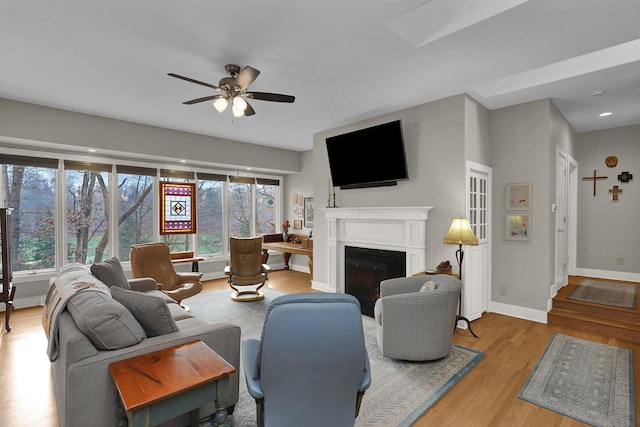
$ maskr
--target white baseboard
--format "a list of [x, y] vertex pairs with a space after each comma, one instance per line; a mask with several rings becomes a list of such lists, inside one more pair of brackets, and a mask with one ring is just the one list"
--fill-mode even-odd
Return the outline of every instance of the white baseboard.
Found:
[[576, 275], [580, 276], [584, 276], [598, 278], [617, 280], [637, 282], [640, 282], [640, 273], [627, 272], [613, 271], [592, 269], [580, 268], [576, 268]]
[[488, 311], [491, 312], [532, 321], [539, 323], [547, 324], [547, 312], [528, 308], [495, 302], [490, 302]]

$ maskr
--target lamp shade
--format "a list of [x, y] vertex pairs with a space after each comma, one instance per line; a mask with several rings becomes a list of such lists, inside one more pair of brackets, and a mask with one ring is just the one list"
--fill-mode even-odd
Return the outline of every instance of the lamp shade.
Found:
[[444, 244], [467, 245], [478, 245], [478, 240], [473, 231], [467, 218], [461, 217], [457, 218], [453, 218], [451, 225], [443, 240]]

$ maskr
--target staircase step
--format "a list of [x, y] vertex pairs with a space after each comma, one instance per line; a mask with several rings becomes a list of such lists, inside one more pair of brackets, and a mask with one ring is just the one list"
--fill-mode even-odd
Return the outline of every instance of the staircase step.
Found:
[[607, 336], [611, 336], [615, 338], [640, 344], [640, 323], [636, 322], [629, 322], [612, 319], [610, 316], [606, 317], [601, 317], [593, 316], [583, 313], [556, 307], [556, 301], [554, 301], [554, 307], [548, 314], [548, 324], [553, 325], [559, 325], [578, 329]]
[[558, 298], [554, 298], [553, 303], [553, 308], [565, 310], [588, 315], [590, 316], [630, 323], [634, 323], [640, 325], [640, 313], [636, 310], [590, 303], [585, 302]]

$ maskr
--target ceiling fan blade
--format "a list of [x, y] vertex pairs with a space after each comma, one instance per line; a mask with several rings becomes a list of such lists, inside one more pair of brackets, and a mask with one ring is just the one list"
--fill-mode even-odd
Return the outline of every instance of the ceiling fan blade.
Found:
[[236, 86], [240, 87], [242, 91], [245, 89], [257, 78], [260, 73], [260, 71], [250, 66], [246, 66], [239, 72], [236, 78]]
[[253, 109], [249, 103], [247, 103], [247, 108], [245, 109], [244, 116], [251, 116], [255, 114], [255, 110]]
[[259, 100], [278, 102], [293, 103], [296, 97], [293, 96], [273, 93], [259, 92], [248, 92], [244, 95], [248, 98]]
[[224, 97], [224, 95], [210, 95], [212, 96], [208, 96], [195, 99], [189, 101], [183, 102], [183, 104], [188, 105], [190, 105], [202, 102], [208, 101], [219, 98]]
[[217, 86], [207, 83], [196, 80], [186, 77], [172, 73], [168, 73], [169, 76], [184, 80], [190, 82], [201, 85], [206, 86], [217, 90], [221, 90]]

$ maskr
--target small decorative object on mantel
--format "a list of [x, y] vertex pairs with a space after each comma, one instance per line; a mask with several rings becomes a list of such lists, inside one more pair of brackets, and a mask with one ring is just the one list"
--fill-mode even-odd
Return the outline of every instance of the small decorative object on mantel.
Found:
[[618, 180], [621, 182], [626, 183], [633, 179], [633, 175], [628, 172], [629, 171], [625, 171], [618, 175]]
[[618, 158], [615, 156], [608, 156], [605, 160], [605, 164], [609, 167], [613, 167], [617, 166], [618, 162]]
[[449, 260], [441, 262], [437, 267], [436, 272], [438, 274], [451, 274], [452, 268]]
[[329, 180], [328, 187], [328, 200], [327, 207], [330, 208], [335, 208], [336, 206], [336, 199], [335, 188], [336, 187], [332, 186], [331, 180]]
[[596, 195], [596, 183], [598, 179], [608, 179], [608, 177], [606, 176], [597, 176], [596, 170], [594, 170], [594, 172], [593, 177], [584, 177], [581, 179], [586, 180], [593, 180], [593, 192], [594, 198]]
[[609, 190], [609, 193], [612, 193], [613, 197], [612, 201], [618, 201], [618, 195], [621, 193], [623, 193], [623, 190], [618, 188], [620, 187], [618, 185], [614, 185], [612, 189]]

